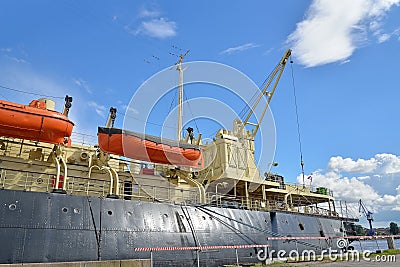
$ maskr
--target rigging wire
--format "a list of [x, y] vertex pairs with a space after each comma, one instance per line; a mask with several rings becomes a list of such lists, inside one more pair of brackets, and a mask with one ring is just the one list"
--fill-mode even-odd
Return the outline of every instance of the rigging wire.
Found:
[[22, 93], [34, 95], [39, 96], [51, 98], [64, 99], [65, 97], [58, 96], [54, 96], [41, 94], [30, 92], [25, 91], [13, 88], [0, 85], [0, 89], [1, 88], [17, 92]]
[[0, 96], [4, 98], [5, 100], [9, 101], [9, 99], [3, 95], [1, 93]]
[[145, 122], [145, 123], [157, 126], [165, 127], [166, 128], [177, 129], [177, 127], [170, 126], [157, 123], [151, 122], [147, 120], [143, 120], [133, 116], [131, 116], [125, 113], [119, 112], [117, 110], [117, 114], [131, 118], [141, 122]]
[[175, 101], [176, 95], [177, 97], [177, 92], [176, 92], [173, 97], [168, 111], [168, 115], [170, 113], [173, 107]]
[[[239, 117], [242, 121], [244, 119], [247, 114], [251, 110], [254, 103], [255, 103], [256, 99], [262, 91], [263, 90], [266, 83], [270, 78], [274, 71], [278, 66], [281, 63], [278, 63], [271, 71], [260, 86], [257, 88], [261, 91], [256, 91], [249, 101], [249, 103], [246, 103], [242, 110], [239, 113]], [[253, 111], [254, 113], [254, 110]]]
[[295, 107], [296, 117], [297, 126], [298, 138], [300, 154], [300, 159], [301, 169], [302, 173], [303, 187], [305, 186], [304, 162], [303, 160], [302, 145], [301, 141], [300, 126], [299, 121], [298, 108], [297, 101], [296, 90], [294, 74], [293, 67], [293, 62], [294, 61], [290, 60], [291, 66], [290, 64], [291, 68], [292, 83], [294, 98]]

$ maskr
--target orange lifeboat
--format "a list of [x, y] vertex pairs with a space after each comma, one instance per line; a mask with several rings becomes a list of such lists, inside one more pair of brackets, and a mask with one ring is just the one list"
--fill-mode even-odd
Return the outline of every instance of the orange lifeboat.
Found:
[[177, 141], [162, 139], [158, 137], [115, 128], [98, 127], [98, 143], [101, 149], [106, 152], [134, 159], [152, 162], [156, 163], [167, 164], [197, 168], [201, 168], [203, 164], [201, 154], [201, 150], [199, 146], [185, 143], [178, 143]]
[[46, 109], [46, 102], [43, 100], [34, 100], [28, 105], [24, 105], [16, 103], [0, 100], [0, 136], [25, 139], [29, 140], [49, 143], [54, 144], [68, 144], [74, 123], [68, 119], [68, 117], [58, 112]]

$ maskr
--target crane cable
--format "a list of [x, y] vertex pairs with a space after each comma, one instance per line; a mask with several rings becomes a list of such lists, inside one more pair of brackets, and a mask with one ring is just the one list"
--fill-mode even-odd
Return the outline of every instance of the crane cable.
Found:
[[297, 98], [296, 93], [296, 89], [294, 75], [293, 66], [293, 62], [290, 56], [291, 69], [292, 83], [294, 98], [295, 107], [296, 117], [297, 127], [298, 137], [300, 156], [300, 160], [302, 175], [303, 187], [305, 186], [305, 182], [304, 165], [302, 149], [301, 137], [300, 130], [299, 118], [298, 111]]

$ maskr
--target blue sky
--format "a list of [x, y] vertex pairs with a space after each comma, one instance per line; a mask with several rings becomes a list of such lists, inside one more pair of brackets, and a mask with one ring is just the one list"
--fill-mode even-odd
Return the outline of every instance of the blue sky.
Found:
[[[41, 94], [61, 97], [67, 94], [74, 96], [70, 117], [77, 123], [74, 130], [95, 135], [97, 125], [104, 125], [109, 107], [114, 106], [120, 111], [116, 126], [121, 126], [123, 114], [137, 88], [151, 76], [178, 61], [175, 55], [190, 49], [185, 61], [210, 61], [222, 63], [238, 69], [260, 86], [288, 47], [293, 49], [293, 72], [295, 80], [302, 146], [306, 175], [313, 173], [315, 185], [332, 187], [338, 197], [350, 201], [362, 198], [376, 213], [376, 224], [380, 226], [392, 220], [400, 222], [400, 127], [398, 122], [400, 93], [397, 86], [400, 39], [400, 0], [285, 1], [278, 1], [197, 1], [97, 1], [0, 1], [0, 85]], [[287, 65], [271, 104], [276, 127], [276, 149], [275, 160], [280, 164], [272, 170], [283, 174], [288, 182], [296, 182], [300, 171], [299, 148], [292, 82], [291, 66]], [[18, 93], [0, 88], [0, 98], [16, 102], [27, 103], [35, 96]], [[189, 86], [185, 93], [188, 99], [199, 96], [199, 92], [213, 92], [211, 87]], [[161, 102], [159, 114], [168, 114], [174, 95], [171, 91]], [[206, 128], [207, 120], [199, 121], [200, 131], [209, 136], [219, 128], [216, 123]], [[152, 116], [155, 124], [163, 123], [163, 116]], [[223, 100], [225, 95], [218, 92], [215, 98]], [[62, 100], [58, 99], [58, 109], [62, 109]]]

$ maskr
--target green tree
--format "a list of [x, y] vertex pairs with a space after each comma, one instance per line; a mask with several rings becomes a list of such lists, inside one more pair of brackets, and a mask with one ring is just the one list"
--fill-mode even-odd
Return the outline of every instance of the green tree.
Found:
[[354, 225], [355, 231], [357, 236], [361, 236], [365, 235], [365, 229], [360, 225]]
[[392, 235], [396, 235], [399, 234], [399, 228], [397, 224], [398, 223], [392, 222], [390, 224], [390, 232]]

